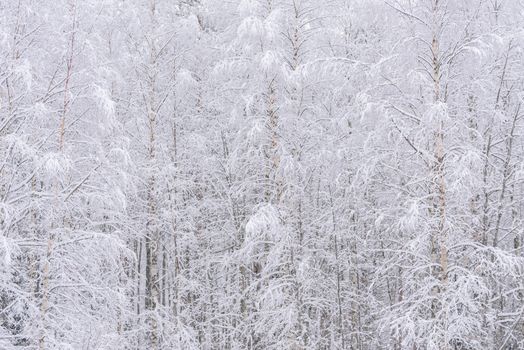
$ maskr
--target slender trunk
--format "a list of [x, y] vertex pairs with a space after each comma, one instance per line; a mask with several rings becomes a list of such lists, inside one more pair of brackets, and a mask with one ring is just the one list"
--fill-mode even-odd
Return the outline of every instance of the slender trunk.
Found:
[[147, 105], [148, 139], [148, 163], [150, 172], [147, 185], [147, 217], [145, 243], [146, 257], [146, 308], [148, 312], [148, 328], [147, 335], [150, 349], [159, 349], [158, 320], [156, 314], [160, 299], [158, 261], [159, 249], [159, 235], [157, 221], [157, 211], [156, 178], [154, 174], [156, 159], [156, 140], [157, 106], [156, 76], [157, 52], [154, 35], [154, 31], [157, 25], [156, 20], [156, 0], [150, 0], [150, 18], [152, 27], [150, 32], [149, 45], [150, 49], [149, 66], [147, 79], [148, 85]]
[[[435, 183], [435, 213], [437, 221], [437, 229], [433, 238], [433, 246], [434, 252], [433, 256], [435, 265], [439, 266], [440, 270], [436, 277], [440, 282], [439, 286], [436, 291], [439, 307], [433, 306], [434, 317], [438, 317], [441, 323], [445, 334], [443, 339], [441, 339], [441, 349], [446, 350], [449, 348], [450, 341], [447, 334], [448, 322], [444, 304], [444, 300], [448, 282], [448, 247], [447, 249], [448, 231], [446, 225], [446, 198], [445, 165], [444, 126], [444, 120], [439, 119], [435, 136], [435, 161], [433, 178]], [[440, 92], [441, 80], [441, 71], [439, 33], [442, 25], [439, 18], [440, 4], [440, 0], [434, 0], [433, 5], [433, 34], [431, 51], [432, 57], [432, 70], [434, 100], [437, 104], [442, 103], [441, 90]], [[441, 315], [435, 315], [437, 311]]]
[[279, 144], [279, 135], [278, 133], [279, 121], [276, 104], [276, 91], [274, 86], [275, 82], [274, 79], [269, 83], [266, 100], [266, 125], [269, 135], [269, 146], [266, 150], [267, 167], [266, 172], [266, 178], [267, 182], [266, 186], [266, 202], [270, 202], [273, 200], [277, 203], [279, 202], [282, 190], [278, 174], [278, 170], [280, 165], [280, 158], [278, 154]]
[[[156, 195], [155, 191], [156, 185], [156, 181], [155, 176], [151, 174], [148, 181], [147, 212], [148, 218], [146, 226], [146, 291], [147, 295], [146, 302], [146, 307], [150, 314], [149, 319], [150, 324], [149, 335], [150, 344], [152, 349], [156, 349], [158, 345], [157, 321], [155, 314], [159, 299], [159, 294], [158, 255], [158, 246], [159, 242], [158, 231], [156, 220], [157, 211], [156, 206]], [[156, 114], [154, 111], [154, 90], [152, 90], [150, 95], [149, 130], [149, 162], [152, 166], [155, 161], [155, 132]]]
[[[76, 12], [76, 2], [71, 5], [72, 27], [69, 43], [68, 54], [66, 60], [66, 75], [64, 83], [64, 91], [62, 111], [60, 117], [58, 133], [59, 137], [58, 142], [58, 151], [63, 154], [65, 139], [65, 126], [70, 104], [70, 85], [73, 69], [73, 61], [75, 45], [75, 36], [77, 23]], [[45, 259], [42, 270], [42, 282], [41, 295], [40, 310], [42, 326], [39, 341], [39, 349], [42, 350], [46, 348], [46, 321], [49, 305], [49, 290], [51, 266], [50, 266], [56, 239], [55, 234], [53, 231], [55, 227], [51, 227], [48, 236], [46, 247]], [[55, 200], [56, 198], [55, 208], [59, 208], [59, 193], [60, 191], [58, 182], [55, 185]]]
[[333, 232], [334, 248], [335, 252], [336, 268], [336, 288], [337, 298], [338, 320], [338, 325], [339, 334], [341, 341], [342, 345], [342, 349], [346, 349], [344, 324], [343, 320], [342, 303], [343, 303], [341, 295], [341, 275], [340, 271], [339, 250], [337, 235], [336, 221], [335, 216], [332, 191], [330, 186], [328, 186], [330, 197], [331, 214], [332, 218]]

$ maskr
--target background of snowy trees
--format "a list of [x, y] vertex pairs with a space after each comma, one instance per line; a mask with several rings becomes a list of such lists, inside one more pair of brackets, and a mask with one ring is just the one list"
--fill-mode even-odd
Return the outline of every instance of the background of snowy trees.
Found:
[[2, 0], [0, 4], [0, 349], [437, 349], [524, 349], [524, 1], [514, 0]]

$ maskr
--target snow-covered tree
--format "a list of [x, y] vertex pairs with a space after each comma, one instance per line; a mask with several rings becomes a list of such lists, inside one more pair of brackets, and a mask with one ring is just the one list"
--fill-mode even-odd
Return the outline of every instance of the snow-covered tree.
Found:
[[523, 194], [524, 129], [523, 61], [524, 3], [519, 0], [231, 0], [8, 0], [0, 2], [0, 349], [448, 349], [524, 349], [524, 263]]

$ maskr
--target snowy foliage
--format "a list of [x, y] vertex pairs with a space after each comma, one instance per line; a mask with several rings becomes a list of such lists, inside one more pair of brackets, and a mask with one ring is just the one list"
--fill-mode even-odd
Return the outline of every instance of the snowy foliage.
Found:
[[0, 0], [0, 350], [135, 349], [193, 349], [524, 350], [524, 2], [519, 0], [230, 0]]

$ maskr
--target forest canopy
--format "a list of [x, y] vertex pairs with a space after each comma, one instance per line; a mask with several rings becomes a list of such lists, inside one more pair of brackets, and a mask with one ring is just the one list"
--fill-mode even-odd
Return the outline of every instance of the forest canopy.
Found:
[[524, 350], [524, 0], [1, 0], [0, 5], [0, 349], [63, 350], [273, 349], [410, 350]]

